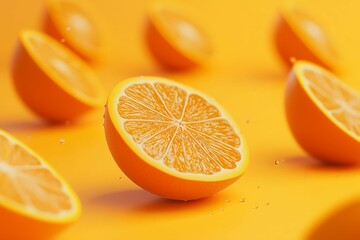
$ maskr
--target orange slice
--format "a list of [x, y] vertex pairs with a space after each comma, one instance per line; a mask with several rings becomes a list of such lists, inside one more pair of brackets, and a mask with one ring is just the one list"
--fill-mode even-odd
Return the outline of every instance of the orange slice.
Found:
[[0, 226], [0, 239], [47, 239], [52, 235], [67, 226], [79, 217], [80, 211], [80, 203], [76, 195], [66, 182], [39, 156], [26, 146], [4, 131], [0, 129]]
[[16, 90], [23, 101], [29, 108], [39, 115], [46, 119], [53, 121], [64, 121], [73, 119], [88, 111], [93, 108], [101, 106], [105, 103], [105, 95], [103, 87], [97, 78], [92, 69], [73, 53], [53, 39], [39, 32], [33, 31], [23, 31], [20, 36], [20, 39], [12, 66], [12, 74]]
[[100, 20], [98, 14], [96, 14], [96, 10], [90, 5], [88, 1], [55, 0], [54, 0], [47, 0], [47, 7], [46, 16], [44, 24], [44, 31], [71, 49], [85, 59], [91, 62], [99, 62], [104, 56], [104, 48], [105, 42], [104, 35], [99, 24]]
[[298, 143], [308, 152], [318, 158], [328, 162], [342, 164], [349, 164], [360, 163], [360, 95], [344, 83], [331, 73], [323, 68], [311, 63], [303, 61], [300, 61], [295, 63], [288, 80], [285, 101], [287, 120], [291, 130]]
[[117, 164], [130, 179], [143, 188], [158, 195], [171, 199], [184, 200], [197, 199], [209, 196], [223, 189], [237, 180], [246, 171], [248, 164], [248, 151], [243, 137], [237, 129], [236, 125], [216, 102], [203, 94], [179, 83], [156, 77], [141, 77], [127, 80], [118, 84], [110, 93], [105, 112], [105, 131], [108, 145]]
[[173, 70], [180, 70], [192, 68], [205, 64], [211, 55], [211, 46], [208, 38], [204, 31], [191, 20], [189, 19], [177, 9], [168, 5], [163, 4], [158, 1], [149, 6], [148, 15], [148, 22], [146, 30], [146, 40], [148, 48], [156, 60], [164, 67]]
[[293, 8], [285, 8], [281, 11], [275, 32], [275, 44], [277, 51], [284, 62], [290, 68], [292, 64], [292, 59], [303, 60], [308, 60], [333, 71], [339, 71], [339, 58], [329, 38], [325, 32], [324, 28], [313, 19], [301, 10]]

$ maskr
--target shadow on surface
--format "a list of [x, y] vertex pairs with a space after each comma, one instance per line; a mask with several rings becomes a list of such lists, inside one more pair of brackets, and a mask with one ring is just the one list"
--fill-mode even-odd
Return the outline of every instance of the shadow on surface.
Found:
[[360, 199], [358, 199], [347, 203], [337, 208], [337, 209], [330, 213], [314, 227], [306, 239], [311, 240], [341, 240], [360, 239], [360, 226], [359, 222], [360, 210]]
[[124, 210], [147, 212], [151, 213], [156, 212], [164, 212], [168, 213], [171, 212], [184, 211], [194, 209], [207, 208], [209, 207], [225, 201], [223, 194], [219, 193], [213, 196], [207, 198], [196, 200], [187, 201], [183, 201], [171, 200], [160, 197], [147, 192], [141, 189], [131, 189], [129, 190], [115, 191], [96, 196], [87, 201], [94, 206], [116, 210]]
[[288, 166], [296, 168], [305, 168], [311, 170], [324, 172], [325, 171], [331, 172], [332, 171], [349, 171], [358, 169], [358, 167], [354, 165], [339, 165], [326, 163], [323, 161], [310, 156], [293, 156], [289, 157], [286, 157], [281, 160]]

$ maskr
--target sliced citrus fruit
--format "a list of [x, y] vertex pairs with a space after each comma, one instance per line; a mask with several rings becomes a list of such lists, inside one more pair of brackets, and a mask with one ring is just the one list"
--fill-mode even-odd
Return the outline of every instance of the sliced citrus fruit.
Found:
[[245, 171], [248, 165], [248, 151], [243, 137], [237, 129], [236, 125], [215, 101], [197, 91], [179, 83], [156, 77], [144, 77], [142, 78], [133, 78], [119, 83], [110, 93], [106, 107], [104, 125], [108, 145], [117, 164], [130, 179], [143, 188], [158, 195], [171, 199], [186, 200], [202, 198], [213, 194], [223, 189], [237, 180]]
[[71, 223], [79, 217], [81, 207], [78, 198], [74, 192], [69, 186], [43, 159], [22, 143], [4, 131], [0, 129], [0, 226], [0, 239], [46, 239]]
[[25, 104], [37, 114], [51, 121], [64, 121], [76, 118], [85, 112], [93, 108], [102, 106], [106, 101], [103, 87], [93, 71], [86, 63], [69, 50], [50, 37], [37, 31], [32, 31], [28, 30], [21, 33], [19, 43], [17, 47], [14, 60], [12, 64], [12, 74], [15, 87], [19, 95]]
[[156, 1], [149, 5], [147, 26], [146, 29], [146, 40], [148, 48], [157, 61], [166, 68], [174, 70], [180, 70], [192, 68], [200, 65], [204, 65], [211, 56], [211, 45], [208, 36], [204, 33], [203, 29], [198, 26], [191, 20], [182, 14], [178, 8]]
[[287, 120], [291, 130], [298, 143], [308, 152], [318, 158], [331, 163], [348, 164], [360, 163], [360, 97], [359, 93], [352, 89], [334, 75], [325, 69], [314, 64], [304, 61], [298, 61], [294, 65], [287, 83], [285, 101]]
[[99, 62], [104, 56], [105, 35], [103, 33], [99, 24], [99, 17], [94, 8], [90, 5], [88, 1], [55, 0], [54, 0], [48, 0], [47, 3], [46, 13], [44, 23], [44, 31], [71, 49], [85, 59], [91, 62]]
[[275, 31], [275, 44], [277, 51], [284, 62], [291, 68], [292, 63], [292, 59], [311, 61], [328, 69], [334, 71], [339, 71], [339, 58], [337, 52], [335, 52], [334, 47], [330, 39], [326, 33], [323, 26], [322, 26], [304, 12], [304, 11], [291, 7], [283, 9], [280, 13], [279, 19]]

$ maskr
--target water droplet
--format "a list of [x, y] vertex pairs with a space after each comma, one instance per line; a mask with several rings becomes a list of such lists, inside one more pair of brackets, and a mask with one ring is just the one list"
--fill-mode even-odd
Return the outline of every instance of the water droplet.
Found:
[[245, 198], [241, 198], [240, 201], [242, 203], [246, 202], [245, 201]]
[[297, 61], [295, 57], [291, 57], [290, 60], [291, 63], [293, 64]]
[[62, 43], [65, 43], [66, 40], [63, 38], [59, 41]]
[[275, 163], [275, 165], [279, 165], [280, 163], [280, 161], [276, 160]]
[[257, 189], [260, 189], [260, 186], [257, 186]]
[[270, 205], [270, 203], [268, 202], [266, 202], [265, 205]]
[[122, 180], [122, 177], [119, 177], [119, 180]]
[[246, 124], [249, 124], [250, 122], [250, 120], [248, 118], [246, 121]]
[[226, 200], [225, 202], [226, 204], [230, 204], [231, 200]]
[[224, 210], [224, 208], [221, 208], [220, 211], [223, 212]]
[[252, 208], [254, 209], [258, 209], [260, 207], [257, 205]]
[[64, 144], [65, 142], [65, 140], [64, 139], [60, 139], [59, 142], [59, 144]]
[[71, 27], [69, 25], [67, 28], [66, 26], [66, 31], [70, 31], [71, 29]]

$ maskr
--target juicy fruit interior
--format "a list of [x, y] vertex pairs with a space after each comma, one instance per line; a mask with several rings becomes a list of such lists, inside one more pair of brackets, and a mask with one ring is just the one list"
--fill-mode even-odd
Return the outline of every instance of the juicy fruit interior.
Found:
[[72, 34], [67, 34], [74, 40], [82, 47], [86, 49], [91, 50], [97, 49], [100, 45], [99, 35], [95, 26], [92, 20], [88, 17], [86, 13], [73, 3], [65, 1], [60, 1], [60, 9], [62, 14], [61, 16], [65, 26], [66, 26], [65, 30]]
[[56, 44], [38, 37], [32, 36], [30, 40], [31, 47], [34, 48], [35, 52], [40, 59], [41, 57], [41, 63], [52, 73], [58, 75], [57, 80], [62, 82], [65, 85], [69, 87], [67, 88], [76, 95], [94, 99], [98, 98], [98, 94], [94, 86], [89, 82], [89, 77], [83, 64], [74, 58], [58, 47], [57, 48]]
[[173, 11], [162, 9], [159, 15], [161, 21], [169, 34], [171, 34], [177, 45], [183, 50], [187, 52], [192, 53], [199, 56], [206, 56], [211, 53], [211, 49], [206, 37], [197, 26], [192, 23], [192, 22]]
[[340, 84], [339, 80], [336, 79], [330, 75], [325, 75], [321, 72], [319, 72], [309, 68], [304, 68], [303, 72], [305, 79], [309, 79], [305, 82], [305, 86], [309, 89], [311, 94], [317, 99], [319, 104], [329, 113], [338, 124], [342, 126], [346, 129], [357, 138], [360, 139], [360, 95], [354, 91], [344, 87]]
[[170, 85], [160, 82], [151, 83], [145, 82], [133, 84], [127, 87], [119, 98], [118, 106], [118, 110], [124, 129], [131, 137], [134, 143], [156, 162], [160, 162], [169, 168], [182, 173], [204, 174], [209, 175], [218, 173], [227, 169], [235, 169], [241, 160], [241, 144], [240, 139], [234, 128], [223, 115], [219, 109], [197, 94], [190, 93], [176, 86]]
[[331, 58], [337, 57], [336, 56], [336, 54], [331, 43], [325, 33], [323, 29], [318, 23], [308, 16], [302, 12], [295, 10], [294, 9], [294, 13], [296, 17], [300, 22], [302, 26], [302, 28], [309, 37], [313, 40], [315, 40], [313, 42], [316, 46], [316, 48], [320, 49], [323, 53], [324, 54]]
[[41, 212], [42, 215], [60, 215], [72, 210], [72, 203], [70, 199], [65, 193], [65, 189], [60, 181], [34, 156], [30, 154], [20, 146], [1, 135], [0, 136], [0, 203], [2, 198], [3, 199], [11, 201], [21, 208], [22, 208], [31, 213]]

